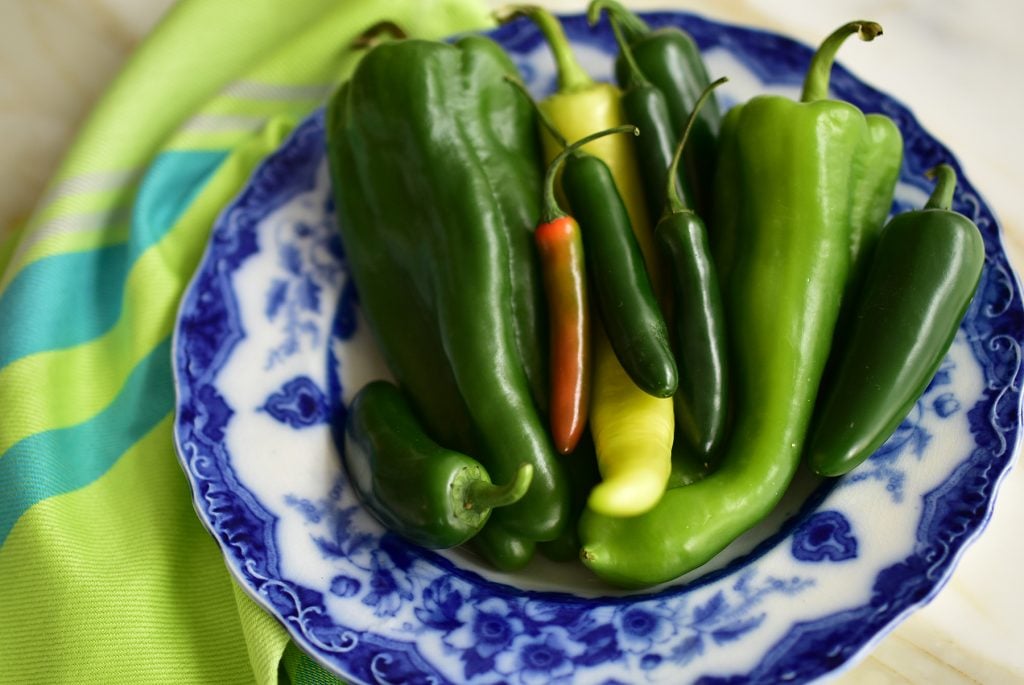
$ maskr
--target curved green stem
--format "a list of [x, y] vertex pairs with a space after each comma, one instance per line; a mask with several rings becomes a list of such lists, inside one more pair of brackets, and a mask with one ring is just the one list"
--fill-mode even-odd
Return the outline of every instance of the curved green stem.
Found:
[[677, 177], [678, 167], [691, 130], [704, 104], [716, 88], [729, 80], [725, 77], [721, 77], [706, 87], [697, 101], [687, 120], [681, 139], [675, 150], [672, 160], [668, 169], [666, 182], [667, 186], [666, 193], [667, 202], [665, 212], [668, 214], [684, 212], [688, 209], [680, 196]]
[[599, 138], [613, 134], [630, 132], [634, 135], [639, 135], [639, 130], [633, 125], [624, 125], [596, 132], [584, 137], [565, 147], [552, 161], [548, 167], [544, 181], [544, 207], [542, 221], [546, 223], [567, 215], [560, 207], [556, 198], [555, 189], [555, 181], [558, 171], [568, 156], [575, 153], [583, 146]]
[[468, 510], [474, 509], [478, 511], [482, 511], [512, 504], [520, 500], [526, 493], [532, 481], [533, 473], [533, 465], [525, 462], [517, 470], [515, 475], [511, 481], [503, 485], [498, 485], [482, 480], [475, 480], [467, 486], [465, 496], [464, 508]]
[[633, 43], [651, 32], [650, 26], [642, 19], [615, 0], [594, 0], [589, 4], [587, 12], [588, 22], [591, 26], [598, 24], [601, 13], [605, 12], [613, 22], [618, 24], [623, 32], [625, 38], [629, 43]]
[[856, 33], [862, 41], [871, 41], [883, 33], [882, 26], [875, 22], [858, 20], [850, 22], [840, 27], [825, 39], [813, 56], [805, 78], [801, 98], [801, 102], [810, 102], [827, 98], [832, 67], [839, 48], [851, 34]]
[[562, 148], [566, 147], [568, 143], [563, 134], [559, 131], [551, 118], [537, 103], [532, 96], [525, 84], [517, 77], [510, 75], [506, 75], [504, 79], [519, 90], [520, 93], [531, 103], [538, 118], [543, 126]]
[[533, 5], [514, 5], [497, 11], [494, 16], [502, 24], [520, 16], [528, 18], [535, 23], [544, 36], [553, 54], [556, 65], [559, 88], [559, 92], [568, 92], [587, 88], [593, 85], [594, 81], [576, 58], [559, 19], [544, 8]]
[[930, 209], [951, 210], [954, 192], [957, 184], [957, 178], [955, 170], [948, 164], [942, 163], [927, 172], [927, 177], [936, 179], [936, 185], [924, 208]]
[[[633, 87], [641, 87], [650, 85], [636, 61], [631, 48], [625, 38], [618, 19], [611, 15], [609, 15], [610, 24], [621, 54], [627, 64], [628, 70], [628, 86]], [[595, 23], [591, 19], [591, 24]]]

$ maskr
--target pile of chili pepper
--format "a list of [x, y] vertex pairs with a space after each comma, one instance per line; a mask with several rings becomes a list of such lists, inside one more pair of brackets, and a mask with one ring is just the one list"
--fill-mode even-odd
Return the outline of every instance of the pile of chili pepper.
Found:
[[373, 517], [417, 544], [437, 548], [466, 544], [499, 570], [521, 570], [537, 552], [559, 561], [578, 560], [610, 584], [634, 589], [669, 581], [701, 566], [767, 515], [781, 499], [801, 462], [823, 477], [838, 477], [859, 465], [891, 435], [936, 372], [974, 295], [986, 257], [978, 228], [951, 208], [957, 179], [950, 165], [935, 167], [936, 191], [923, 209], [889, 217], [902, 160], [902, 138], [893, 120], [827, 96], [831, 69], [839, 48], [854, 34], [868, 42], [882, 33], [875, 22], [852, 21], [826, 37], [810, 61], [800, 100], [760, 94], [723, 113], [699, 47], [679, 28], [652, 28], [615, 0], [592, 0], [589, 23], [607, 22], [617, 42], [616, 84], [594, 81], [576, 58], [557, 17], [537, 5], [510, 6], [498, 19], [535, 23], [554, 55], [558, 81], [556, 92], [535, 103], [526, 91], [509, 56], [491, 39], [472, 35], [451, 43], [398, 39], [375, 45], [328, 104], [326, 123], [339, 226], [363, 312], [396, 382], [373, 381], [357, 394], [338, 433], [349, 481]]

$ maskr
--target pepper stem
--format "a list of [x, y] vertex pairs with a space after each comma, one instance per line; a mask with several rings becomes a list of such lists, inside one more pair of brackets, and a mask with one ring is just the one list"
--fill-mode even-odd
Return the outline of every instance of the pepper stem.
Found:
[[813, 56], [805, 78], [801, 98], [801, 102], [811, 102], [828, 98], [829, 83], [832, 67], [839, 48], [851, 34], [857, 33], [862, 41], [871, 41], [883, 33], [881, 25], [875, 22], [858, 20], [847, 23], [836, 30], [824, 40]]
[[725, 77], [721, 77], [706, 87], [696, 102], [688, 118], [680, 140], [676, 148], [667, 173], [666, 203], [665, 214], [681, 213], [688, 209], [683, 201], [679, 191], [677, 176], [680, 161], [691, 130], [703, 106], [716, 88], [729, 80]]
[[613, 134], [630, 132], [634, 135], [639, 135], [639, 129], [631, 125], [624, 125], [596, 132], [584, 137], [565, 147], [552, 161], [548, 167], [544, 180], [543, 211], [542, 222], [547, 223], [568, 215], [559, 206], [555, 193], [555, 181], [558, 171], [568, 156], [576, 152], [583, 146], [599, 138]]
[[537, 103], [534, 99], [524, 83], [517, 77], [510, 75], [505, 75], [504, 79], [513, 86], [531, 103], [538, 118], [544, 127], [561, 147], [566, 147], [569, 143], [558, 129], [551, 118]]
[[954, 192], [957, 184], [957, 178], [955, 170], [948, 164], [943, 163], [929, 170], [926, 175], [930, 178], [936, 178], [936, 185], [924, 208], [930, 209], [951, 210]]
[[544, 8], [533, 5], [513, 5], [496, 11], [494, 15], [499, 23], [506, 23], [520, 16], [528, 18], [536, 24], [545, 38], [553, 54], [556, 64], [559, 92], [569, 92], [589, 88], [595, 83], [576, 58], [559, 19]]
[[651, 32], [650, 26], [636, 14], [628, 10], [620, 3], [615, 0], [594, 0], [589, 4], [587, 12], [588, 22], [592, 27], [597, 24], [602, 12], [606, 12], [612, 21], [613, 25], [617, 23], [623, 32], [625, 38], [629, 43], [633, 43], [642, 38]]
[[503, 485], [496, 485], [484, 480], [475, 480], [468, 485], [465, 492], [464, 509], [482, 511], [512, 504], [520, 500], [526, 493], [532, 481], [534, 468], [532, 464], [524, 463], [517, 470], [515, 475], [511, 481]]
[[408, 33], [401, 26], [394, 22], [389, 20], [385, 20], [375, 24], [358, 36], [351, 46], [360, 49], [368, 49], [382, 42], [386, 39], [397, 40], [405, 39], [409, 37]]
[[[649, 85], [649, 82], [643, 73], [636, 61], [631, 48], [625, 38], [618, 19], [613, 15], [609, 14], [609, 19], [611, 27], [622, 56], [627, 64], [628, 70], [628, 85], [632, 87], [641, 87]], [[595, 24], [597, 18], [588, 12], [588, 19], [591, 25]], [[592, 3], [590, 7], [592, 12], [598, 3]], [[600, 12], [599, 4], [596, 9]]]

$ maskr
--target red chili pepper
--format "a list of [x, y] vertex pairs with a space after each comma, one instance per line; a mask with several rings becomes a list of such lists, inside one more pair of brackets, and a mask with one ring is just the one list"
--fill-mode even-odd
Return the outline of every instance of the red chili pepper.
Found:
[[534, 240], [539, 253], [549, 315], [550, 339], [550, 418], [552, 438], [556, 449], [567, 455], [574, 450], [583, 431], [588, 415], [590, 368], [590, 325], [583, 248], [579, 225], [572, 217], [563, 214], [540, 224], [535, 231]]

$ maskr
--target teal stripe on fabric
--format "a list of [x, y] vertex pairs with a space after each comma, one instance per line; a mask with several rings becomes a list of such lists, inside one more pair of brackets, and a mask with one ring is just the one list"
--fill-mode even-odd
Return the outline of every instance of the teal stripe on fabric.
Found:
[[132, 266], [143, 253], [171, 230], [181, 215], [227, 155], [227, 151], [175, 151], [160, 154], [143, 181], [133, 208], [131, 234], [127, 243], [86, 251], [61, 254], [43, 258], [22, 268], [0, 297], [0, 368], [30, 354], [74, 346], [99, 336], [115, 324], [121, 313], [125, 281]]
[[12, 445], [0, 460], [0, 546], [23, 513], [39, 501], [84, 487], [106, 473], [120, 457], [173, 410], [174, 395], [171, 365], [171, 341], [170, 337], [162, 342], [134, 368], [115, 400], [99, 414], [78, 425], [34, 434]]

